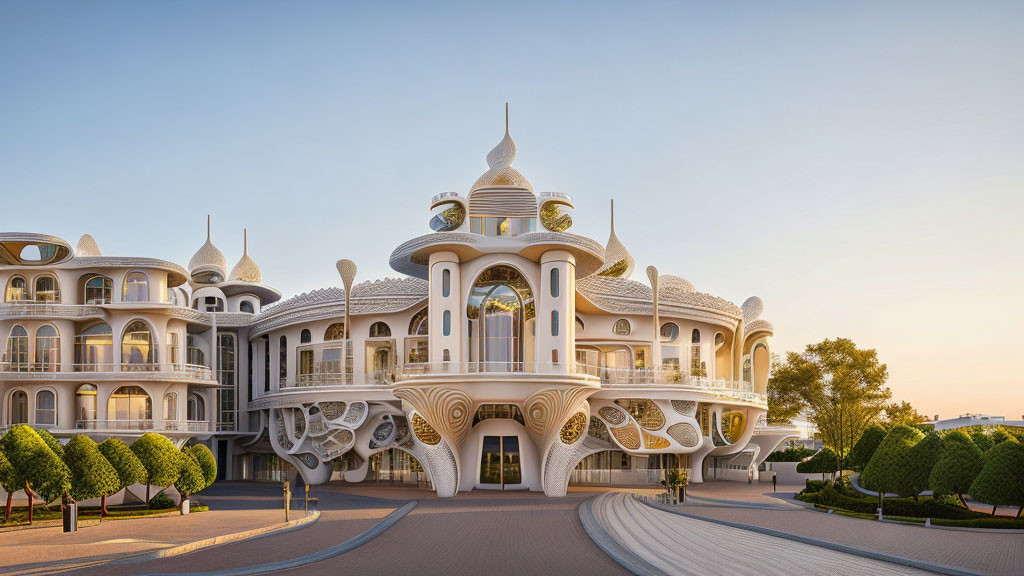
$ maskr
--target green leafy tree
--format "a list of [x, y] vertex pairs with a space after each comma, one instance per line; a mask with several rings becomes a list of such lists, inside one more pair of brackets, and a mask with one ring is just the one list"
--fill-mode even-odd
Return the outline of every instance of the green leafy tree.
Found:
[[198, 462], [202, 470], [205, 482], [204, 489], [213, 484], [216, 480], [218, 471], [216, 460], [210, 449], [206, 446], [202, 444], [194, 444], [190, 449], [192, 454]]
[[874, 425], [867, 428], [854, 445], [847, 458], [848, 466], [851, 469], [860, 472], [865, 468], [873, 455], [884, 438], [886, 434], [885, 430], [881, 426]]
[[7, 494], [7, 500], [5, 512], [5, 520], [9, 520], [13, 505], [13, 494], [24, 486], [24, 482], [20, 475], [1, 450], [0, 452], [0, 486], [4, 489]]
[[174, 484], [175, 487], [181, 495], [183, 504], [188, 496], [204, 489], [207, 484], [200, 464], [189, 448], [183, 447], [180, 454], [180, 473]]
[[823, 444], [837, 454], [839, 470], [844, 468], [843, 460], [867, 427], [877, 420], [891, 394], [885, 383], [888, 376], [886, 365], [879, 362], [877, 352], [871, 349], [859, 349], [850, 339], [840, 338], [806, 346], [804, 354], [788, 353], [785, 361], [774, 370], [769, 382], [769, 410], [774, 406], [778, 414], [798, 413], [809, 410], [812, 421], [818, 428]]
[[914, 427], [925, 422], [927, 419], [916, 411], [909, 402], [903, 401], [898, 403], [894, 402], [886, 404], [884, 408], [884, 417], [883, 422], [887, 430], [899, 425], [904, 425]]
[[995, 445], [992, 439], [984, 432], [980, 430], [978, 430], [971, 433], [971, 439], [983, 452], [987, 452], [989, 450]]
[[0, 440], [0, 446], [10, 463], [24, 482], [24, 488], [28, 499], [29, 523], [33, 522], [33, 492], [39, 495], [45, 503], [71, 492], [70, 472], [62, 460], [49, 448], [44, 440], [29, 426], [22, 424], [12, 427]]
[[838, 460], [834, 451], [826, 447], [819, 451], [809, 459], [798, 464], [796, 468], [797, 472], [802, 473], [821, 473], [824, 481], [825, 474], [834, 474], [838, 466]]
[[941, 457], [944, 450], [944, 443], [937, 433], [931, 432], [909, 450], [906, 462], [898, 468], [899, 480], [897, 484], [903, 490], [899, 496], [906, 497], [913, 497], [917, 502], [919, 494], [929, 488], [929, 480], [932, 469]]
[[984, 463], [981, 471], [970, 486], [969, 493], [972, 499], [993, 506], [993, 516], [997, 506], [1018, 506], [1018, 517], [1024, 507], [1024, 444], [1006, 441], [996, 445], [983, 456]]
[[929, 476], [929, 486], [934, 492], [935, 496], [955, 495], [959, 498], [962, 505], [967, 506], [963, 495], [969, 492], [971, 484], [980, 472], [983, 465], [983, 453], [971, 439], [962, 431], [954, 430], [945, 437], [943, 454], [933, 468]]
[[83, 500], [97, 497], [101, 497], [101, 516], [107, 516], [106, 497], [120, 490], [120, 479], [116, 470], [100, 451], [96, 443], [90, 438], [84, 435], [76, 435], [70, 440], [65, 448], [65, 462], [71, 471], [72, 485], [71, 496], [77, 500]]
[[923, 439], [924, 435], [919, 431], [908, 426], [901, 425], [895, 427], [888, 432], [870, 460], [860, 477], [859, 482], [862, 487], [878, 492], [879, 508], [883, 507], [884, 493], [908, 494], [912, 489], [906, 483], [900, 472], [900, 468], [908, 462], [911, 448]]
[[132, 443], [131, 448], [146, 471], [145, 476], [147, 509], [150, 505], [150, 494], [151, 486], [160, 486], [165, 488], [173, 484], [181, 473], [181, 454], [167, 438], [155, 433], [147, 433]]
[[62, 443], [47, 430], [39, 427], [36, 431], [39, 436], [46, 444], [59, 458], [63, 459], [65, 455], [64, 452], [64, 447]]

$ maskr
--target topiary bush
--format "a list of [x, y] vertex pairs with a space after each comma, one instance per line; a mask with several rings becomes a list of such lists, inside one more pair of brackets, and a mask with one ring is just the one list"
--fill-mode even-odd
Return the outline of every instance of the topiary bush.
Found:
[[[958, 504], [957, 499], [930, 498], [917, 502], [909, 498], [891, 498], [886, 500], [885, 511], [887, 515], [915, 518], [939, 518], [959, 520], [986, 517], [987, 515], [972, 511]], [[864, 514], [876, 514], [877, 504], [873, 498], [858, 498], [841, 494], [829, 483], [819, 491], [811, 493], [801, 493], [796, 496], [798, 500], [823, 506]]]
[[820, 473], [824, 476], [826, 473], [830, 474], [834, 473], [838, 465], [838, 460], [835, 453], [830, 448], [823, 448], [808, 460], [798, 464], [796, 468], [797, 472], [802, 473]]
[[167, 509], [175, 507], [174, 500], [162, 492], [160, 492], [150, 500], [147, 503], [147, 508], [156, 509]]
[[1004, 441], [985, 453], [983, 467], [970, 486], [969, 493], [972, 499], [993, 506], [1011, 506], [1024, 507], [1024, 446], [1017, 442]]
[[806, 494], [818, 492], [822, 490], [825, 486], [829, 484], [827, 481], [816, 480], [806, 479], [805, 483], [805, 487], [801, 494]]
[[120, 490], [120, 481], [117, 471], [103, 455], [94, 441], [86, 435], [76, 435], [70, 440], [65, 448], [65, 455], [64, 460], [70, 470], [72, 485], [71, 494], [74, 499], [79, 500], [101, 497], [101, 516], [107, 516], [106, 503], [106, 497]]
[[203, 473], [205, 483], [203, 489], [213, 484], [216, 480], [218, 471], [216, 460], [210, 449], [206, 446], [202, 444], [197, 444], [190, 447], [192, 455], [196, 458]]
[[145, 482], [146, 478], [146, 470], [132, 450], [120, 439], [110, 438], [100, 443], [97, 448], [112, 466], [119, 477], [119, 487], [114, 493], [134, 484]]
[[982, 452], [986, 452], [994, 446], [993, 440], [986, 434], [982, 431], [978, 430], [979, 431], [972, 432], [970, 436], [972, 440]]
[[955, 495], [964, 504], [963, 494], [968, 492], [971, 484], [980, 472], [983, 465], [983, 453], [971, 439], [962, 431], [954, 430], [945, 437], [943, 453], [933, 468], [929, 476], [929, 486], [934, 492], [936, 496]]
[[35, 430], [39, 436], [47, 445], [59, 458], [63, 459], [65, 455], [64, 452], [64, 447], [62, 443], [47, 430], [42, 428], [37, 428]]
[[206, 487], [206, 484], [202, 469], [198, 461], [188, 448], [183, 447], [181, 452], [180, 463], [180, 473], [174, 485], [182, 497], [182, 502], [186, 501], [188, 496], [197, 492]]
[[46, 502], [54, 500], [71, 491], [70, 472], [62, 460], [49, 448], [44, 440], [29, 426], [21, 424], [13, 427], [0, 439], [0, 447], [24, 484], [24, 488], [28, 499], [29, 523], [33, 522], [33, 491]]
[[5, 510], [5, 521], [9, 521], [12, 509], [13, 501], [13, 494], [24, 486], [24, 481], [2, 451], [0, 451], [0, 485], [7, 494], [7, 500]]
[[907, 494], [913, 490], [907, 483], [906, 479], [901, 473], [901, 467], [905, 466], [909, 458], [910, 449], [923, 439], [924, 435], [919, 431], [906, 425], [900, 425], [891, 429], [880, 444], [862, 473], [859, 480], [859, 485], [864, 488], [878, 492], [878, 506], [882, 506], [885, 493]]
[[809, 457], [813, 456], [816, 452], [812, 449], [800, 446], [778, 451], [775, 451], [766, 458], [765, 462], [800, 462]]
[[147, 503], [151, 502], [150, 491], [152, 485], [166, 487], [172, 485], [178, 478], [181, 472], [181, 452], [164, 436], [154, 433], [146, 433], [131, 444], [131, 450], [135, 453], [146, 472], [145, 478]]
[[877, 448], [884, 438], [886, 434], [885, 430], [879, 426], [871, 426], [865, 430], [853, 447], [845, 460], [851, 470], [861, 472], [867, 465]]
[[931, 432], [909, 450], [906, 461], [903, 465], [898, 468], [898, 475], [897, 484], [900, 490], [899, 494], [903, 497], [912, 497], [916, 500], [919, 494], [929, 488], [929, 480], [932, 469], [940, 458], [944, 450], [944, 443], [937, 433]]

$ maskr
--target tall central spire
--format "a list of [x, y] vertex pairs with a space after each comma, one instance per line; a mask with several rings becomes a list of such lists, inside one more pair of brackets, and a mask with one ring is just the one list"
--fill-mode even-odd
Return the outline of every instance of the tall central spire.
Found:
[[509, 131], [509, 105], [506, 101], [505, 118], [505, 132], [503, 138], [487, 155], [486, 159], [489, 170], [480, 177], [471, 189], [471, 193], [479, 189], [492, 188], [521, 188], [532, 192], [532, 186], [526, 178], [511, 165], [516, 156], [516, 145]]

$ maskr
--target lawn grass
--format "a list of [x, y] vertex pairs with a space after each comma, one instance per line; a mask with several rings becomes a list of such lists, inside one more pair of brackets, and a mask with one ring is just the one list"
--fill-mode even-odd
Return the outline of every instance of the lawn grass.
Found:
[[[954, 519], [931, 518], [931, 524], [935, 526], [995, 529], [1024, 529], [1024, 517], [1019, 518], [999, 517], [984, 517], [986, 518]], [[844, 509], [815, 504], [815, 509], [827, 511], [831, 509], [834, 514], [847, 517], [871, 520], [877, 520], [877, 515], [849, 511]], [[907, 523], [924, 524], [927, 519], [923, 518], [900, 516], [891, 516], [882, 514], [884, 520]]]

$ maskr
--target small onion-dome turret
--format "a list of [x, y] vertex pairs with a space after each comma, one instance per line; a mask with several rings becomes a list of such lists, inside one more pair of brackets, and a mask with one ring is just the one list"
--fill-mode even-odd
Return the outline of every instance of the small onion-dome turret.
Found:
[[247, 230], [243, 230], [243, 235], [243, 255], [233, 268], [229, 276], [229, 280], [256, 283], [261, 283], [262, 279], [261, 270], [252, 258], [248, 256], [247, 247]]
[[79, 240], [75, 251], [77, 257], [100, 257], [102, 254], [97, 242], [95, 240], [90, 234], [84, 234]]
[[614, 227], [614, 202], [612, 199], [611, 210], [611, 229], [609, 239], [605, 251], [605, 265], [595, 274], [602, 276], [628, 278], [635, 267], [635, 262], [632, 256], [616, 235]]
[[210, 218], [208, 215], [207, 224], [207, 240], [189, 261], [189, 273], [193, 283], [200, 284], [214, 284], [222, 282], [225, 278], [226, 262], [224, 254], [211, 243]]

